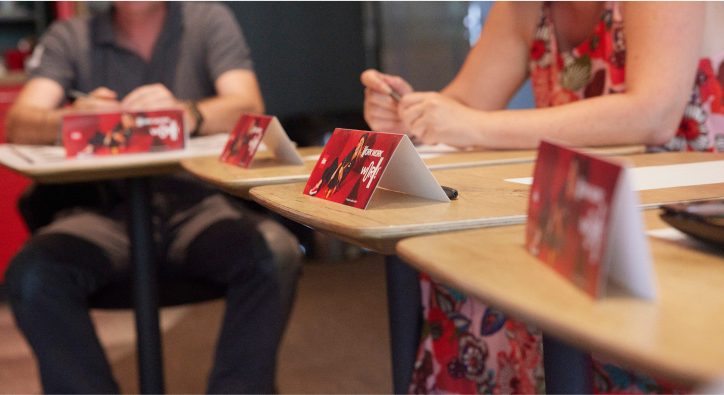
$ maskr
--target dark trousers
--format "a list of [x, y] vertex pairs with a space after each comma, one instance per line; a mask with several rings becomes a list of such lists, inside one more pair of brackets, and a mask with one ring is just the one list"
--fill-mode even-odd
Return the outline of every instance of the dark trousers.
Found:
[[[115, 393], [119, 391], [89, 316], [88, 298], [105, 285], [129, 276], [128, 256], [120, 253], [127, 242], [122, 224], [115, 229], [109, 229], [120, 223], [83, 212], [79, 222], [96, 236], [81, 237], [71, 229], [78, 226], [69, 215], [70, 225], [47, 229], [33, 236], [11, 263], [6, 275], [9, 297], [17, 323], [36, 354], [44, 390], [48, 393]], [[248, 213], [221, 219], [200, 228], [192, 219], [208, 210], [219, 213], [220, 209], [212, 204], [205, 208], [194, 207], [189, 216], [169, 222], [166, 234], [160, 236], [160, 277], [183, 276], [202, 279], [226, 286], [226, 309], [208, 387], [210, 393], [273, 393], [277, 351], [299, 271], [299, 260], [281, 268], [259, 229], [260, 222]], [[109, 232], [105, 239], [119, 238], [113, 242], [93, 242], [94, 237], [103, 236]], [[198, 228], [193, 231], [183, 231], [184, 227]], [[294, 241], [287, 246], [296, 247]]]

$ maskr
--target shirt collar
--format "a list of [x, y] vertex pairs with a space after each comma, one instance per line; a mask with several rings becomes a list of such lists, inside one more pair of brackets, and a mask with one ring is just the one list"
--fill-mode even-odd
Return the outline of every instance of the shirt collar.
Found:
[[[100, 13], [93, 18], [91, 22], [94, 34], [93, 39], [93, 43], [97, 45], [109, 44], [113, 45], [117, 45], [113, 24], [113, 7], [110, 8]], [[170, 1], [166, 3], [167, 7], [167, 12], [163, 28], [158, 39], [159, 42], [168, 37], [173, 37], [181, 34], [183, 29], [182, 22], [182, 11], [180, 2]]]

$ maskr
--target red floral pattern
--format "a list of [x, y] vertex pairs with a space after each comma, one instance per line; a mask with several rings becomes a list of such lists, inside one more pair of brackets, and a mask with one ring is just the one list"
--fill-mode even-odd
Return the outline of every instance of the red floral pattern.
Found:
[[[507, 318], [501, 313], [452, 289], [435, 282], [423, 274], [421, 280], [424, 321], [421, 342], [409, 393], [457, 393], [461, 394], [480, 393], [504, 394], [515, 393], [545, 393], [541, 333], [519, 321]], [[568, 52], [559, 52], [550, 13], [550, 6], [546, 2], [530, 52], [531, 79], [537, 107], [556, 106], [595, 96], [624, 92], [626, 48], [622, 18], [617, 2], [607, 2], [604, 12], [591, 37], [578, 47]], [[675, 138], [660, 150], [677, 150], [724, 151], [724, 108], [722, 84], [724, 80], [724, 52], [710, 59], [701, 59], [691, 98]], [[592, 374], [596, 393], [677, 393], [676, 388], [594, 355]]]
[[[537, 108], [561, 105], [590, 97], [625, 92], [625, 67], [626, 47], [622, 16], [617, 2], [607, 2], [604, 12], [591, 37], [579, 46], [569, 51], [559, 51], [548, 3], [544, 7], [543, 12], [530, 53], [530, 73]], [[650, 147], [650, 151], [724, 151], [724, 108], [722, 83], [724, 79], [723, 52], [713, 57], [701, 59], [693, 86], [691, 98], [686, 108], [676, 136], [668, 143], [660, 147]], [[556, 62], [540, 61], [554, 56]]]
[[503, 314], [480, 303], [472, 300], [450, 288], [434, 282], [423, 273], [421, 280], [424, 314], [422, 339], [409, 392], [417, 394], [438, 393], [457, 393], [462, 394], [489, 393], [498, 394], [521, 393], [544, 393], [544, 382], [542, 360], [542, 344], [540, 332], [519, 321], [507, 320]]

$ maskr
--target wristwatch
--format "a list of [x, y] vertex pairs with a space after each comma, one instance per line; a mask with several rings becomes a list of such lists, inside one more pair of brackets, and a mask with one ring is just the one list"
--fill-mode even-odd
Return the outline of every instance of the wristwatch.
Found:
[[199, 135], [204, 119], [202, 115], [197, 106], [197, 102], [193, 101], [187, 102], [189, 110], [194, 118], [196, 122], [195, 128], [190, 132], [190, 136], [195, 137]]

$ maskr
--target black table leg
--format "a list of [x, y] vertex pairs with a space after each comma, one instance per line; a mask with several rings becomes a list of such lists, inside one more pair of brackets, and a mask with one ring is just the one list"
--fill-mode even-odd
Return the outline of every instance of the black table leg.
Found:
[[544, 334], [543, 339], [545, 380], [546, 388], [546, 393], [553, 394], [588, 394], [592, 393], [592, 366], [590, 354], [583, 352], [577, 348]]
[[393, 384], [395, 394], [404, 394], [408, 392], [420, 339], [420, 332], [422, 315], [421, 292], [418, 272], [403, 262], [396, 256], [385, 256], [386, 268], [390, 331]]
[[157, 267], [150, 206], [150, 184], [148, 178], [128, 179], [130, 205], [129, 212], [129, 234], [131, 245], [131, 256], [133, 264], [134, 303], [136, 319], [140, 392], [144, 394], [157, 394], [164, 393], [164, 387], [159, 320], [159, 302], [157, 286]]

